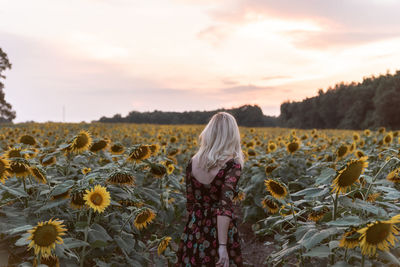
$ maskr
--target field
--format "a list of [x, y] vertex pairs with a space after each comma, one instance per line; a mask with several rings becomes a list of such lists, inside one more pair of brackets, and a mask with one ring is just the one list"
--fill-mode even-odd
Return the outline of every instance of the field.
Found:
[[[1, 158], [0, 163], [0, 265], [19, 266], [36, 266], [40, 264], [72, 266], [172, 266], [176, 259], [175, 254], [186, 219], [185, 181], [184, 176], [186, 163], [198, 148], [198, 136], [205, 125], [176, 126], [135, 124], [89, 124], [34, 123], [9, 125], [0, 129]], [[274, 128], [252, 128], [240, 127], [242, 146], [246, 159], [238, 186], [238, 193], [234, 199], [241, 219], [244, 259], [247, 266], [369, 266], [400, 266], [400, 246], [396, 237], [400, 224], [400, 131], [390, 131], [382, 127], [376, 130], [353, 131], [343, 130], [309, 130]]]

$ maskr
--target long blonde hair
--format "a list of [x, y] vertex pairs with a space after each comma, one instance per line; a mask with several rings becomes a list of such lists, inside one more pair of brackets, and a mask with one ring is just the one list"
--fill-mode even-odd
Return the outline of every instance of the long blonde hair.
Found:
[[244, 155], [241, 148], [240, 134], [236, 119], [230, 114], [226, 112], [219, 112], [214, 114], [204, 129], [199, 136], [200, 148], [196, 154], [198, 158], [199, 166], [203, 167], [208, 171], [226, 161], [233, 156], [237, 162], [239, 162], [243, 167], [244, 159]]

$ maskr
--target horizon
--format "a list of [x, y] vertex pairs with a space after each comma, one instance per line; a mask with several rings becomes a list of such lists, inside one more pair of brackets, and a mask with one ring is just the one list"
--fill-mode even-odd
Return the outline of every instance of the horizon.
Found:
[[363, 78], [395, 73], [400, 67], [400, 34], [396, 11], [400, 6], [400, 2], [391, 0], [307, 1], [238, 0], [234, 1], [221, 0], [187, 1], [182, 0], [134, 2], [126, 0], [102, 0], [22, 1], [0, 0], [4, 9], [0, 13], [0, 46], [9, 58], [13, 68], [4, 72], [5, 98], [17, 113], [13, 123], [32, 121], [39, 122], [68, 122], [88, 122], [120, 113], [124, 118], [130, 111], [151, 112], [157, 110], [165, 112], [206, 111], [235, 108], [245, 105], [258, 105], [266, 116], [279, 116], [281, 103], [296, 101], [315, 96], [321, 88], [324, 92], [340, 83], [362, 82]]

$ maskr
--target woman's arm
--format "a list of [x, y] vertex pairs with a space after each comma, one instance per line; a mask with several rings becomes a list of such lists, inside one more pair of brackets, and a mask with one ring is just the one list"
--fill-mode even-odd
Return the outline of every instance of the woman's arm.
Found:
[[237, 191], [237, 184], [241, 174], [241, 165], [237, 163], [234, 163], [225, 176], [225, 180], [223, 186], [222, 184], [219, 206], [217, 210], [217, 220], [218, 240], [219, 244], [227, 244], [227, 235], [230, 221], [231, 221], [233, 213], [233, 199]]

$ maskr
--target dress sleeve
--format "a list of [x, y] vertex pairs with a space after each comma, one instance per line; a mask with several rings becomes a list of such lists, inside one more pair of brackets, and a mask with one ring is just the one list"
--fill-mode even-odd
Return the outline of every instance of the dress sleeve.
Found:
[[241, 174], [242, 166], [238, 163], [233, 163], [233, 164], [226, 173], [224, 183], [221, 188], [221, 193], [217, 210], [217, 215], [226, 216], [232, 218], [233, 212], [233, 199], [238, 192], [237, 188], [237, 184], [239, 180]]

